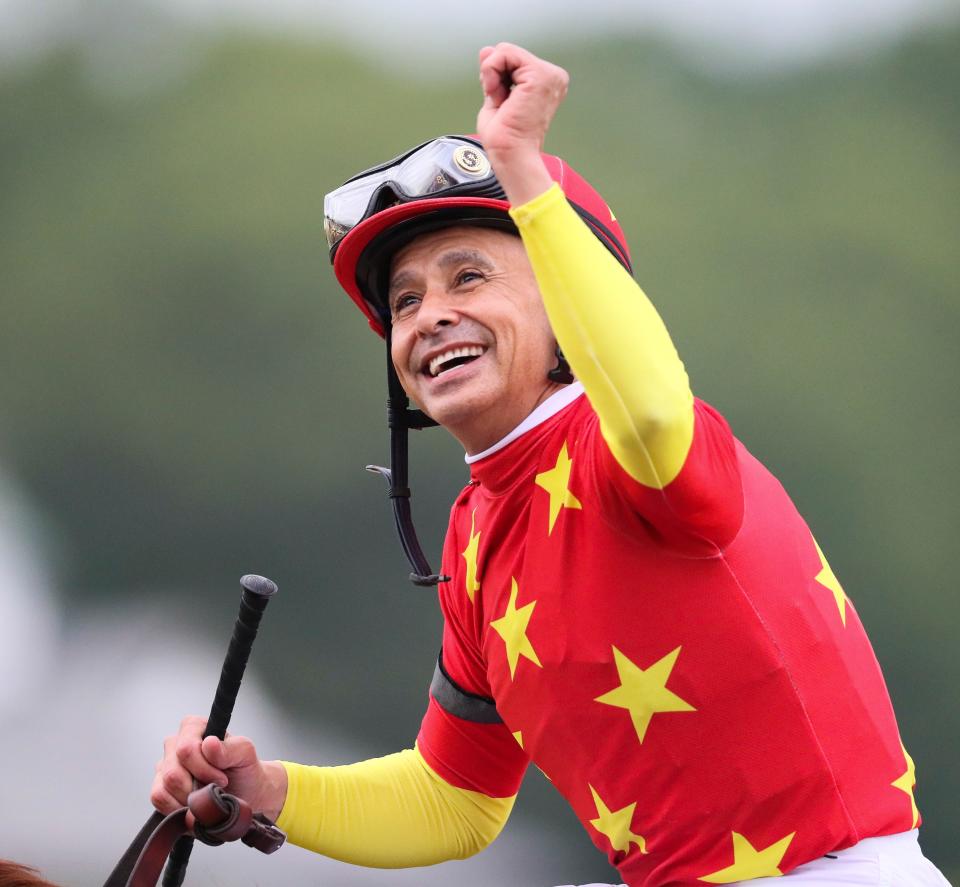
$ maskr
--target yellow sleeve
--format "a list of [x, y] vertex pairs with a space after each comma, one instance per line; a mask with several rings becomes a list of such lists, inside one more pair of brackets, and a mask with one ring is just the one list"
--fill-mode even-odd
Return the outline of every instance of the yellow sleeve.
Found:
[[409, 749], [398, 753], [346, 766], [320, 767], [284, 762], [289, 784], [285, 804], [277, 823], [292, 843], [333, 858], [358, 865], [386, 868], [421, 866], [471, 856], [489, 845], [504, 827], [516, 797], [496, 798], [451, 786], [431, 770], [417, 749]]
[[685, 370], [658, 312], [629, 274], [584, 224], [556, 185], [528, 203], [511, 210], [534, 270], [553, 331], [564, 354], [599, 417], [602, 435], [615, 458], [628, 474], [644, 486], [662, 489], [679, 474], [690, 448], [694, 429], [693, 397]]

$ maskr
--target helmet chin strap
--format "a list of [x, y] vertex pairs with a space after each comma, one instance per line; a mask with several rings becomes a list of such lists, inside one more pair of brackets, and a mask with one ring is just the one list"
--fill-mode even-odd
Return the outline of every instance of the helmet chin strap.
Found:
[[546, 374], [550, 381], [561, 384], [570, 384], [574, 382], [574, 376], [570, 367], [563, 354], [558, 343], [555, 348], [555, 353], [557, 360], [557, 365]]
[[421, 411], [409, 408], [409, 400], [394, 369], [391, 353], [391, 327], [387, 321], [386, 332], [388, 396], [387, 413], [391, 444], [391, 468], [368, 464], [367, 470], [381, 475], [387, 480], [389, 487], [388, 495], [392, 502], [396, 527], [405, 554], [412, 568], [409, 578], [416, 586], [429, 587], [450, 580], [449, 576], [433, 573], [420, 545], [413, 523], [410, 502], [411, 492], [408, 485], [408, 429], [418, 430], [439, 424]]
[[[393, 364], [391, 350], [391, 325], [386, 321], [386, 334], [388, 398], [387, 403], [387, 417], [390, 430], [391, 468], [367, 464], [366, 469], [385, 478], [389, 487], [388, 495], [392, 503], [397, 532], [404, 552], [412, 568], [409, 578], [414, 585], [427, 588], [450, 580], [449, 576], [433, 572], [419, 542], [413, 522], [411, 507], [411, 493], [408, 483], [408, 429], [422, 430], [439, 424], [423, 412], [409, 407], [409, 400], [401, 384]], [[575, 380], [558, 344], [556, 348], [557, 365], [547, 373], [551, 381], [568, 385]]]

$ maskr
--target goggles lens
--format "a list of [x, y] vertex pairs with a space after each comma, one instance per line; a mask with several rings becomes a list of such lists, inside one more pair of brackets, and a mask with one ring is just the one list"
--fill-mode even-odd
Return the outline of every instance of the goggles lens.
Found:
[[365, 171], [326, 196], [324, 200], [324, 226], [328, 244], [331, 249], [355, 226], [383, 207], [378, 207], [378, 198], [387, 188], [393, 194], [395, 203], [404, 203], [430, 197], [439, 197], [451, 192], [492, 196], [490, 185], [499, 189], [489, 161], [478, 144], [462, 138], [444, 137], [425, 144], [385, 164]]

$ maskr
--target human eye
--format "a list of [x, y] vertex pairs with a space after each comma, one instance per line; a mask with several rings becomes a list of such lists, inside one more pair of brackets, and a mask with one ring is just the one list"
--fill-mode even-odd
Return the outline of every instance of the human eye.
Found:
[[392, 313], [394, 317], [402, 317], [408, 315], [413, 311], [420, 300], [419, 296], [411, 293], [404, 293], [394, 299], [392, 307]]
[[459, 271], [456, 275], [455, 282], [457, 286], [473, 283], [479, 280], [485, 279], [483, 273], [474, 268], [466, 268]]

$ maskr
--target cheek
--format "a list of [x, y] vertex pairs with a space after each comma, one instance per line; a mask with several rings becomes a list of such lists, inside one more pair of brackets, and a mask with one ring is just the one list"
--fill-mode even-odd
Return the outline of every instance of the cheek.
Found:
[[398, 376], [402, 379], [410, 375], [408, 367], [409, 365], [410, 349], [403, 338], [393, 335], [391, 342], [391, 359]]
[[545, 367], [545, 371], [552, 368], [555, 339], [538, 293], [534, 293], [536, 297], [513, 302], [510, 316], [504, 326], [509, 330], [509, 337], [513, 339], [513, 358], [525, 373]]
[[544, 362], [552, 357], [555, 345], [555, 337], [551, 328], [545, 311], [542, 304], [538, 302], [535, 309], [535, 318], [529, 325], [530, 348], [531, 352], [536, 355], [540, 362]]
[[554, 342], [552, 333], [548, 325], [542, 327], [538, 325], [529, 327], [519, 334], [516, 351], [517, 365], [524, 377], [528, 378], [532, 375], [538, 376], [541, 371], [545, 372], [553, 366], [553, 358]]
[[552, 335], [548, 327], [546, 334], [541, 340], [541, 344], [537, 354], [536, 362], [537, 368], [542, 370], [545, 373], [554, 367], [556, 363], [555, 354], [555, 344]]

